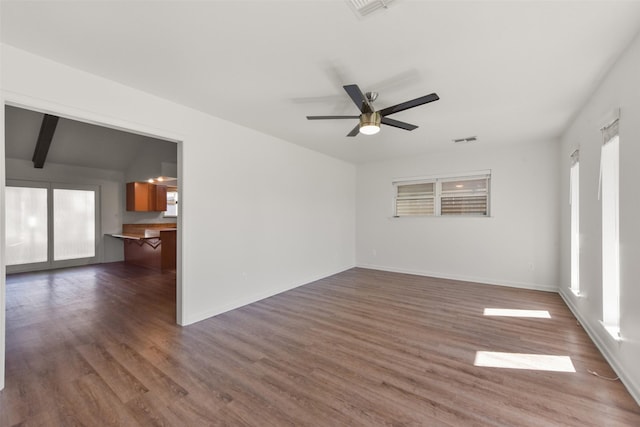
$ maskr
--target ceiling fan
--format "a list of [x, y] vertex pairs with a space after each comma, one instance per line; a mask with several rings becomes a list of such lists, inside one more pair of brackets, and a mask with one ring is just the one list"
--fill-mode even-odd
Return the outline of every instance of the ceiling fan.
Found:
[[378, 92], [368, 92], [364, 95], [356, 84], [342, 86], [361, 112], [361, 115], [345, 116], [307, 116], [308, 120], [356, 119], [359, 119], [359, 123], [346, 136], [353, 137], [360, 133], [367, 135], [372, 135], [378, 133], [380, 129], [380, 125], [383, 124], [411, 131], [417, 128], [418, 126], [389, 118], [386, 116], [405, 110], [438, 100], [438, 95], [434, 93], [376, 111], [372, 105], [378, 96]]

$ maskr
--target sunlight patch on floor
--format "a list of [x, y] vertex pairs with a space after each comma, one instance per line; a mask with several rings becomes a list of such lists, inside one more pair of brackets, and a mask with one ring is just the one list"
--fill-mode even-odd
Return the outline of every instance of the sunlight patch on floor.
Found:
[[474, 363], [475, 366], [486, 367], [548, 371], [561, 372], [576, 372], [573, 364], [569, 356], [546, 355], [536, 354], [510, 353], [482, 351], [477, 351]]
[[484, 316], [495, 316], [512, 317], [535, 318], [551, 318], [550, 313], [546, 310], [532, 310], [512, 309], [490, 308], [484, 308]]

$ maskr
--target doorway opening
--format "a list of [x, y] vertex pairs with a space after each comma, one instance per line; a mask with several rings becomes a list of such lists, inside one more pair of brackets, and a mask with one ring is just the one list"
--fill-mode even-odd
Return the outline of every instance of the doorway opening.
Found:
[[[179, 179], [181, 172], [179, 154], [182, 144], [177, 140], [108, 124], [108, 120], [98, 122], [80, 117], [64, 117], [27, 106], [4, 105], [5, 129], [5, 262], [7, 274], [22, 272], [55, 269], [80, 265], [124, 262], [124, 241], [110, 237], [121, 233], [127, 224], [164, 224], [177, 229], [173, 252], [176, 259], [171, 273], [175, 276], [176, 323], [181, 323], [181, 264], [180, 260], [181, 220], [176, 211], [155, 211], [139, 212], [126, 210], [126, 184], [161, 177], [170, 179], [172, 202], [176, 200], [182, 184]], [[58, 117], [44, 154], [38, 149], [47, 118]], [[36, 156], [40, 165], [36, 167]]]

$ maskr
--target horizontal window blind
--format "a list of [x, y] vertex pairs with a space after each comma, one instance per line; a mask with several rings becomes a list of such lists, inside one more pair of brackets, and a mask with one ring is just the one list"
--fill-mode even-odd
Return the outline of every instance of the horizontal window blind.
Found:
[[397, 187], [396, 207], [395, 216], [401, 216], [424, 215], [434, 215], [435, 207], [435, 199], [434, 182], [426, 183], [399, 185]]
[[488, 177], [477, 179], [471, 179], [442, 182], [441, 205], [441, 215], [488, 215]]

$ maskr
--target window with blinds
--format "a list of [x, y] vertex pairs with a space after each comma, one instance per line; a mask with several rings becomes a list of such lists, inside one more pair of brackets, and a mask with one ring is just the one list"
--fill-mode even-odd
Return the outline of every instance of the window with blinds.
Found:
[[397, 185], [396, 209], [395, 216], [430, 215], [434, 215], [435, 199], [434, 182], [426, 182], [422, 183], [401, 185]]
[[448, 181], [442, 183], [441, 199], [441, 215], [471, 215], [484, 216], [488, 215], [488, 176], [483, 178]]
[[429, 178], [431, 179], [393, 182], [396, 189], [395, 198], [395, 217], [412, 216], [489, 216], [489, 194], [490, 172], [486, 174], [456, 177]]

